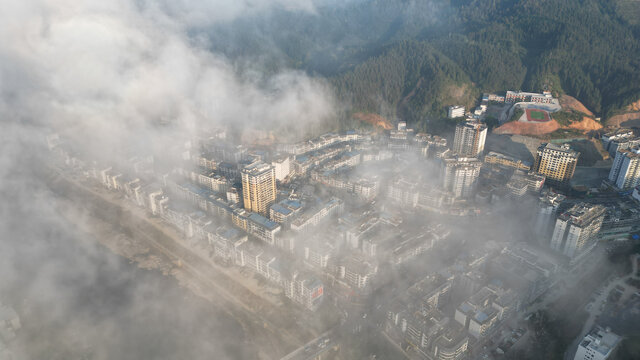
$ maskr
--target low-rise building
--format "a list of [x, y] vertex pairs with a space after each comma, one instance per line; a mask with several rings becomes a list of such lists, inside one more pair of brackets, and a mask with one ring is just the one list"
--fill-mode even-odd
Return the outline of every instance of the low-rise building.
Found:
[[464, 117], [465, 113], [465, 108], [466, 107], [457, 105], [455, 106], [449, 106], [448, 109], [447, 115], [449, 119]]
[[287, 223], [291, 221], [295, 218], [302, 208], [302, 203], [298, 200], [286, 199], [274, 204], [270, 208], [270, 219], [275, 222], [280, 223]]
[[622, 338], [609, 330], [596, 326], [589, 332], [579, 344], [573, 360], [604, 360], [612, 358], [612, 356], [622, 340]]
[[496, 152], [492, 151], [485, 155], [484, 160], [485, 164], [493, 164], [500, 165], [520, 170], [528, 171], [531, 170], [532, 164], [528, 162], [521, 160], [511, 156]]
[[324, 287], [322, 282], [311, 273], [299, 273], [296, 271], [289, 277], [284, 277], [284, 290], [285, 296], [295, 302], [304, 306], [308, 309], [314, 311], [320, 306], [324, 297]]
[[300, 232], [305, 231], [317, 225], [324, 220], [336, 215], [339, 215], [344, 210], [344, 202], [340, 199], [336, 198], [332, 198], [318, 206], [304, 212], [291, 223], [291, 229]]

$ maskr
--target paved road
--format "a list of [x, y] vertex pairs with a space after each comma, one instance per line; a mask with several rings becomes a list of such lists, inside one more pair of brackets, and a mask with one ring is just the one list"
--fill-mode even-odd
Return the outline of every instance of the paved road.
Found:
[[313, 359], [332, 348], [335, 345], [336, 341], [334, 332], [335, 328], [333, 328], [313, 339], [284, 357], [280, 360], [302, 360]]

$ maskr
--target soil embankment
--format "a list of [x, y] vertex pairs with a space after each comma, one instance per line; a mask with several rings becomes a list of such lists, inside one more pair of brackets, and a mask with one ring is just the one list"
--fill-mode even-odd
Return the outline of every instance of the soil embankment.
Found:
[[603, 128], [602, 124], [589, 117], [585, 116], [582, 120], [578, 122], [574, 122], [569, 125], [568, 128], [573, 129], [580, 130], [586, 133], [591, 131], [595, 131]]
[[535, 123], [515, 121], [508, 122], [495, 129], [493, 133], [500, 134], [523, 135], [531, 135], [538, 136], [547, 134], [555, 131], [561, 128], [557, 121], [551, 119], [551, 121], [540, 123]]
[[564, 110], [571, 110], [579, 112], [584, 114], [588, 116], [594, 116], [594, 114], [589, 110], [579, 101], [573, 97], [568, 95], [563, 95], [558, 99], [561, 105]]
[[353, 114], [353, 118], [372, 125], [377, 128], [380, 128], [384, 130], [389, 130], [393, 129], [393, 125], [385, 118], [377, 114], [369, 113], [365, 113], [360, 112]]

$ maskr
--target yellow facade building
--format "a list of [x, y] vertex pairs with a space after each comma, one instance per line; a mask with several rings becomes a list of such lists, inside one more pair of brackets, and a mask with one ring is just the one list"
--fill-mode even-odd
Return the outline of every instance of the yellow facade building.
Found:
[[260, 162], [246, 166], [242, 171], [242, 183], [244, 206], [246, 210], [268, 216], [269, 212], [269, 207], [276, 201], [276, 186], [275, 171], [273, 166]]
[[560, 146], [551, 143], [541, 144], [537, 151], [534, 167], [534, 171], [545, 176], [548, 183], [559, 185], [567, 185], [573, 176], [575, 171], [580, 153], [571, 149], [568, 143]]

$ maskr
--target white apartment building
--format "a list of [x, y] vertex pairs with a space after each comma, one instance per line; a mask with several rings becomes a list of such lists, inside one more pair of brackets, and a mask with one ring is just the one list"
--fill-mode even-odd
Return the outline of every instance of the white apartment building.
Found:
[[466, 121], [468, 122], [461, 123], [456, 126], [453, 148], [452, 150], [459, 155], [464, 156], [473, 157], [477, 156], [483, 152], [485, 144], [487, 132], [487, 125], [478, 121]]
[[552, 249], [562, 253], [572, 259], [577, 257], [591, 248], [595, 244], [597, 235], [600, 230], [605, 214], [605, 208], [601, 205], [597, 205], [582, 203], [574, 206], [559, 216], [556, 222], [550, 245]]
[[630, 189], [640, 185], [640, 146], [636, 146], [628, 149], [618, 149], [609, 174], [609, 179], [613, 184], [620, 189]]

